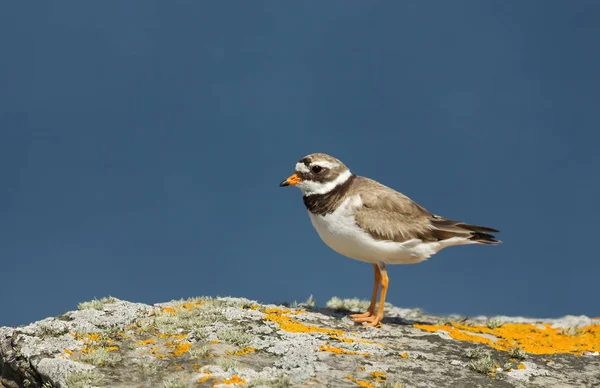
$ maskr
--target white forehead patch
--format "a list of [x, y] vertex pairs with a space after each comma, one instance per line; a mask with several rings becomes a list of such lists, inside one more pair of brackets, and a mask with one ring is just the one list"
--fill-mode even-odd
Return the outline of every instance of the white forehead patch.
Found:
[[[319, 166], [324, 168], [333, 169], [340, 166], [339, 165], [339, 164], [334, 162], [324, 161], [318, 161], [310, 164], [310, 167], [315, 166]], [[303, 163], [297, 163], [295, 169], [298, 172], [304, 173], [308, 173], [310, 172], [310, 168], [308, 167]]]
[[308, 167], [305, 164], [301, 163], [297, 163], [295, 169], [296, 171], [304, 173], [309, 173], [310, 171]]
[[332, 169], [340, 166], [339, 165], [339, 164], [334, 162], [324, 161], [317, 161], [319, 162], [315, 162], [311, 163], [311, 166], [316, 165], [326, 168]]

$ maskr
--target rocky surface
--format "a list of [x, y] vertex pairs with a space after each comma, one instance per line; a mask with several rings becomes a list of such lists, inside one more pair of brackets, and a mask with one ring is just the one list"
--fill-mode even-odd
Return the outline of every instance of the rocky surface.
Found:
[[293, 307], [266, 305], [240, 298], [197, 298], [154, 305], [147, 305], [106, 298], [80, 304], [79, 309], [54, 318], [48, 318], [23, 327], [0, 327], [0, 387], [191, 387], [234, 386], [431, 387], [600, 387], [600, 321], [584, 317], [566, 317], [554, 320], [539, 320], [503, 317], [487, 318], [441, 317], [424, 314], [420, 311], [388, 306], [384, 323], [380, 328], [363, 328], [346, 317], [350, 310], [365, 308], [364, 302], [333, 299], [326, 309], [300, 305]]

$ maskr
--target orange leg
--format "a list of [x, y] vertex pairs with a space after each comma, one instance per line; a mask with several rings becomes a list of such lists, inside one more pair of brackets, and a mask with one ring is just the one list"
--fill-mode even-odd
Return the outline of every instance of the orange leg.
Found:
[[379, 286], [381, 282], [381, 274], [379, 268], [377, 264], [373, 264], [374, 272], [374, 284], [371, 302], [367, 311], [367, 312], [359, 314], [353, 314], [349, 316], [356, 322], [360, 322], [356, 319], [366, 318], [374, 315], [375, 313], [376, 301], [379, 289]]
[[357, 322], [367, 322], [364, 326], [376, 326], [380, 323], [383, 318], [384, 314], [384, 306], [388, 287], [389, 279], [387, 275], [387, 271], [384, 264], [380, 266], [381, 278], [381, 284], [382, 288], [381, 292], [379, 308], [378, 309], [377, 314], [372, 316], [355, 320]]

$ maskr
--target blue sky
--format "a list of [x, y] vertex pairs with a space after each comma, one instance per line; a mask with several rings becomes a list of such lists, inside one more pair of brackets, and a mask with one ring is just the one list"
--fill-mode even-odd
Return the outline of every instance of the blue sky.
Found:
[[365, 175], [403, 192], [436, 214], [500, 229], [503, 245], [448, 248], [419, 265], [391, 266], [388, 302], [438, 313], [556, 316], [567, 314], [600, 315], [598, 280], [600, 261], [596, 248], [600, 190], [599, 170], [600, 80], [600, 4], [595, 1], [461, 1], [193, 2], [144, 1], [100, 2], [60, 1], [35, 5], [10, 1], [0, 5], [0, 178], [0, 274], [2, 281], [0, 325], [23, 324], [74, 309], [78, 302], [109, 295], [128, 300], [151, 303], [199, 295], [235, 295], [267, 302], [303, 301], [312, 293], [321, 305], [333, 296], [369, 298], [372, 285], [372, 266], [342, 257], [325, 246], [312, 228], [298, 189], [277, 187], [303, 155], [320, 151], [339, 157], [358, 175]]

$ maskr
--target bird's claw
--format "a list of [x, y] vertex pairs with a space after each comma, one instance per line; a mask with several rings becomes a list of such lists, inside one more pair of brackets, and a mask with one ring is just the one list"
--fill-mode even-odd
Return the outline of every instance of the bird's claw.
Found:
[[374, 313], [370, 311], [363, 312], [365, 313], [352, 314], [349, 316], [352, 320], [356, 322], [356, 319], [365, 318], [374, 315]]
[[354, 314], [357, 316], [351, 316], [354, 322], [357, 323], [364, 323], [364, 325], [362, 326], [369, 327], [367, 326], [374, 327], [375, 327], [379, 325], [383, 317], [384, 316], [380, 316], [377, 314], [372, 314], [369, 312], [367, 312], [363, 314]]

